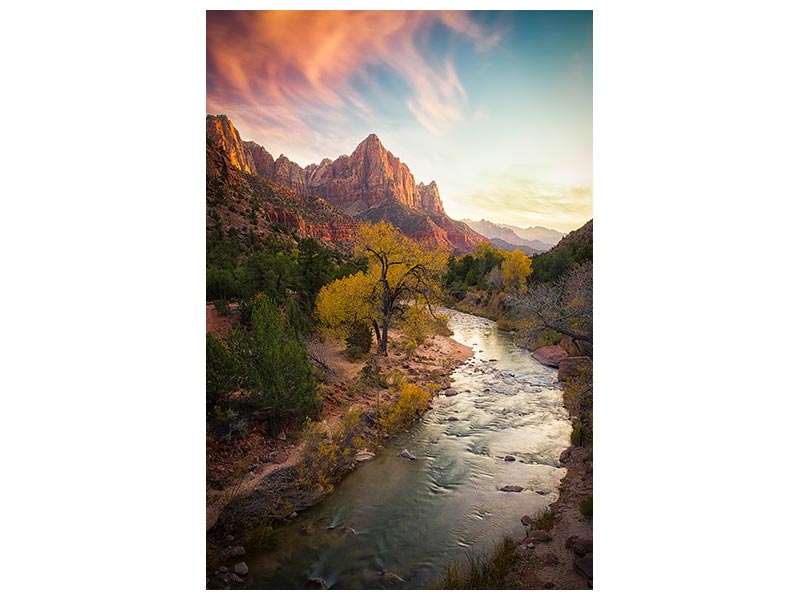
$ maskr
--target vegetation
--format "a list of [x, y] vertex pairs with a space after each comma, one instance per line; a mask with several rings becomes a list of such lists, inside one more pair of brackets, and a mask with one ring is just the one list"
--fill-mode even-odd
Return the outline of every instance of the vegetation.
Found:
[[413, 424], [416, 420], [427, 408], [432, 395], [429, 390], [412, 383], [406, 383], [401, 378], [398, 384], [397, 400], [389, 406], [384, 407], [383, 411], [379, 416], [378, 424], [384, 432], [395, 434]]
[[593, 517], [593, 496], [591, 495], [582, 501], [579, 511], [580, 509], [581, 514], [587, 517]]
[[426, 308], [434, 319], [433, 305], [440, 297], [440, 279], [445, 270], [447, 258], [445, 252], [425, 248], [406, 237], [393, 226], [382, 221], [377, 224], [361, 224], [354, 251], [356, 257], [365, 258], [368, 262], [367, 270], [333, 282], [320, 290], [317, 302], [317, 315], [320, 322], [332, 332], [348, 331], [357, 323], [371, 323], [377, 341], [379, 354], [387, 355], [389, 326], [396, 315], [404, 312], [415, 306]]
[[445, 568], [445, 573], [440, 588], [447, 589], [475, 590], [482, 589], [499, 589], [502, 585], [503, 579], [511, 570], [518, 559], [515, 550], [515, 543], [513, 539], [506, 537], [500, 543], [496, 544], [492, 555], [488, 558], [478, 556], [473, 552], [468, 553], [466, 559], [467, 563], [466, 570], [462, 570], [462, 566], [457, 562], [448, 563]]
[[321, 423], [307, 419], [303, 434], [305, 449], [303, 460], [300, 466], [300, 481], [303, 485], [313, 487], [317, 486], [326, 492], [332, 491], [334, 483], [351, 467], [355, 452], [365, 444], [361, 419], [362, 412], [356, 408], [350, 408], [331, 432]]
[[532, 518], [532, 523], [530, 526], [530, 530], [541, 530], [550, 531], [555, 525], [555, 512], [549, 508], [539, 510]]

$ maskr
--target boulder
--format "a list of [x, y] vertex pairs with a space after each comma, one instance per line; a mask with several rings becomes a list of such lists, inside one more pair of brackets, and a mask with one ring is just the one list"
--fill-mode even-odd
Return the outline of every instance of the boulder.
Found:
[[532, 542], [536, 543], [552, 541], [552, 536], [547, 531], [541, 530], [534, 530], [528, 534], [524, 541], [527, 542]]
[[288, 459], [288, 453], [281, 451], [276, 451], [271, 453], [269, 457], [271, 462], [276, 464], [280, 464], [285, 463]]
[[522, 486], [512, 485], [507, 485], [500, 488], [500, 491], [507, 492], [519, 492], [523, 491], [524, 488]]
[[506, 455], [504, 458], [504, 461], [511, 462], [517, 461], [515, 457], [510, 455]]
[[558, 366], [559, 369], [558, 376], [559, 381], [564, 381], [571, 377], [577, 376], [588, 371], [591, 372], [592, 366], [592, 359], [585, 356], [579, 356], [577, 357], [567, 357], [561, 360]]
[[226, 582], [231, 583], [240, 584], [244, 583], [244, 580], [236, 574], [235, 573], [233, 574], [229, 574], [226, 578]]
[[354, 460], [357, 462], [363, 462], [371, 460], [375, 458], [375, 454], [366, 450], [361, 450], [355, 455]]
[[240, 557], [245, 555], [245, 548], [241, 546], [229, 547], [227, 554], [232, 558]]
[[447, 388], [444, 393], [445, 396], [449, 397], [457, 395], [458, 393], [459, 392], [452, 388]]
[[544, 346], [533, 352], [533, 358], [545, 366], [554, 367], [559, 367], [560, 362], [569, 356], [565, 350], [559, 346]]
[[320, 578], [315, 578], [309, 580], [305, 585], [305, 589], [321, 589], [326, 590], [327, 586], [324, 581]]
[[573, 565], [576, 572], [587, 579], [592, 581], [593, 575], [593, 563], [592, 554], [588, 554], [587, 556], [576, 559]]
[[416, 460], [416, 457], [412, 454], [406, 449], [403, 449], [400, 454], [400, 456], [409, 460]]
[[234, 567], [234, 574], [241, 576], [246, 576], [249, 571], [247, 566], [245, 562], [238, 562]]

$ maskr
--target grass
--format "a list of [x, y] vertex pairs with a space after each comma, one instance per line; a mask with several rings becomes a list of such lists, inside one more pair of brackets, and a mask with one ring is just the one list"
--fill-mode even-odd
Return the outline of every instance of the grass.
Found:
[[514, 540], [507, 537], [495, 546], [493, 554], [489, 557], [477, 556], [473, 551], [467, 554], [467, 560], [466, 571], [463, 573], [461, 564], [457, 562], [451, 562], [446, 565], [444, 575], [440, 585], [441, 589], [500, 589], [504, 578], [511, 570], [517, 559]]
[[539, 511], [533, 516], [530, 528], [532, 530], [542, 530], [549, 531], [555, 526], [555, 512], [551, 509], [543, 509]]

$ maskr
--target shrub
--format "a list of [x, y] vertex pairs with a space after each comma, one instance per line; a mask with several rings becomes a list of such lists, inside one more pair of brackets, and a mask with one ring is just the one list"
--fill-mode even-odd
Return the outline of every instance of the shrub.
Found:
[[261, 550], [269, 550], [273, 548], [277, 545], [277, 536], [272, 526], [263, 524], [255, 525], [251, 522], [246, 525], [245, 540], [246, 546]]
[[580, 510], [581, 514], [587, 517], [592, 517], [593, 513], [593, 496], [591, 495], [583, 500], [580, 506]]
[[251, 398], [258, 407], [269, 412], [269, 426], [273, 435], [280, 431], [284, 421], [297, 421], [309, 416], [315, 416], [321, 407], [316, 394], [317, 386], [304, 344], [295, 331], [287, 322], [286, 316], [278, 312], [274, 303], [269, 298], [261, 298], [253, 309], [251, 332], [240, 328], [235, 329], [229, 340], [238, 368], [251, 392]]
[[363, 321], [357, 321], [351, 324], [346, 340], [346, 348], [345, 353], [348, 359], [355, 360], [364, 354], [368, 353], [372, 345], [372, 341], [373, 335], [369, 325]]
[[300, 467], [300, 479], [303, 484], [309, 486], [319, 485], [325, 491], [329, 492], [333, 490], [333, 485], [350, 466], [356, 450], [364, 445], [361, 428], [361, 410], [352, 407], [342, 417], [341, 421], [330, 435], [322, 423], [307, 420], [303, 434], [305, 449], [303, 461]]
[[403, 383], [400, 389], [397, 400], [389, 407], [385, 408], [383, 414], [379, 416], [379, 426], [386, 432], [391, 434], [406, 428], [413, 424], [419, 415], [423, 413], [427, 408], [431, 395], [428, 390], [412, 383]]
[[212, 333], [208, 331], [206, 343], [206, 395], [207, 405], [211, 406], [237, 388], [239, 380], [234, 359], [225, 345]]

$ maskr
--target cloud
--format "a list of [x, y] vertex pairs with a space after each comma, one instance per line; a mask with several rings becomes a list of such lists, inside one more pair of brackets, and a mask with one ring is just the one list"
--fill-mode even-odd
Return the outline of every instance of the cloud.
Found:
[[[490, 35], [466, 13], [448, 13], [429, 11], [207, 11], [207, 110], [212, 113], [225, 112], [246, 130], [270, 139], [291, 137], [313, 139], [317, 123], [355, 114], [364, 117], [370, 116], [370, 104], [358, 85], [373, 80], [375, 68], [388, 70], [404, 83], [407, 93], [404, 104], [413, 116], [432, 133], [439, 133], [463, 118], [467, 102], [467, 93], [459, 77], [451, 57], [429, 55], [426, 48], [436, 24], [441, 24], [456, 34], [464, 37], [481, 50], [497, 43], [497, 34]], [[269, 139], [257, 139], [264, 144]]]
[[592, 218], [593, 190], [588, 186], [573, 186], [556, 184], [520, 175], [494, 179], [484, 188], [461, 195], [457, 200], [459, 214], [463, 213], [463, 218], [485, 219], [496, 222], [500, 221], [512, 225], [539, 225], [567, 232], [576, 229]]

